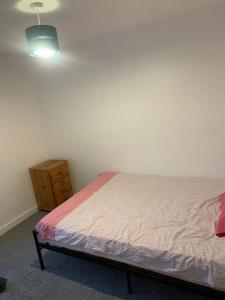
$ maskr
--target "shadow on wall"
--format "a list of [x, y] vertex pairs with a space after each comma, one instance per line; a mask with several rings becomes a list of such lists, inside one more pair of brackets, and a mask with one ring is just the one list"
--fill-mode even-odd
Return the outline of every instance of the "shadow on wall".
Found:
[[102, 171], [113, 170], [138, 173], [183, 176], [225, 177], [225, 165], [224, 160], [225, 144], [224, 140], [225, 130], [223, 125], [225, 105], [224, 101], [225, 93], [224, 85], [225, 69], [225, 15], [224, 10], [216, 9], [175, 19], [154, 27], [144, 26], [128, 31], [118, 32], [91, 40], [81, 41], [74, 46], [75, 51], [81, 62], [79, 65], [74, 64], [66, 65], [56, 72], [48, 69], [44, 74], [41, 68], [40, 86], [41, 98], [50, 145], [54, 156], [68, 158], [71, 163], [71, 169], [76, 186], [80, 188]]

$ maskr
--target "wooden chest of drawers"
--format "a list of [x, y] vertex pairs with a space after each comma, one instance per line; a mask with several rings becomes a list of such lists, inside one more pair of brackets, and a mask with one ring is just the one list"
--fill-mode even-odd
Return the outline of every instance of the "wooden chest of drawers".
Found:
[[64, 160], [49, 160], [30, 168], [30, 172], [32, 179], [34, 189], [39, 209], [41, 210], [45, 210], [49, 211], [53, 209], [65, 201], [73, 195], [73, 193], [69, 171], [68, 161]]

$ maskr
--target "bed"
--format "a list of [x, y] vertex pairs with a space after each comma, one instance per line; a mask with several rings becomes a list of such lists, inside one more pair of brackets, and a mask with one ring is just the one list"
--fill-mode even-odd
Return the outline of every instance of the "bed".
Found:
[[33, 233], [41, 266], [44, 267], [41, 249], [45, 248], [51, 250], [92, 260], [122, 269], [127, 272], [128, 289], [131, 293], [130, 275], [132, 272], [169, 281], [176, 284], [182, 284], [196, 289], [221, 295], [225, 295], [225, 238], [218, 238], [215, 234], [215, 225], [220, 209], [219, 198], [225, 191], [225, 181], [219, 179], [166, 177], [109, 172], [100, 174], [97, 178], [82, 190], [51, 212], [38, 222]]

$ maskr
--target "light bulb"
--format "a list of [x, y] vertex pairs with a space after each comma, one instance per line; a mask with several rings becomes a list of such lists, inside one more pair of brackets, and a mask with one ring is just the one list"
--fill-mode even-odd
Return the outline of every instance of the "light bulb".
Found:
[[54, 49], [42, 48], [38, 48], [40, 49], [36, 49], [33, 53], [30, 53], [31, 56], [44, 58], [48, 58], [52, 57], [56, 55], [58, 51], [57, 51]]

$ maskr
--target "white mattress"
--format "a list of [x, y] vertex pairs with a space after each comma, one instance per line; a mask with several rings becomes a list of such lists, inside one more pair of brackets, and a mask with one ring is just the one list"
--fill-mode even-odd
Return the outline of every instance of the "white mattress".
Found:
[[137, 266], [205, 285], [225, 291], [225, 240], [215, 236], [215, 224], [219, 211], [219, 195], [225, 192], [225, 181], [221, 180], [198, 179], [194, 178], [178, 178], [124, 174], [118, 174], [57, 224], [55, 235], [55, 242], [89, 253], [95, 254], [130, 263]]

